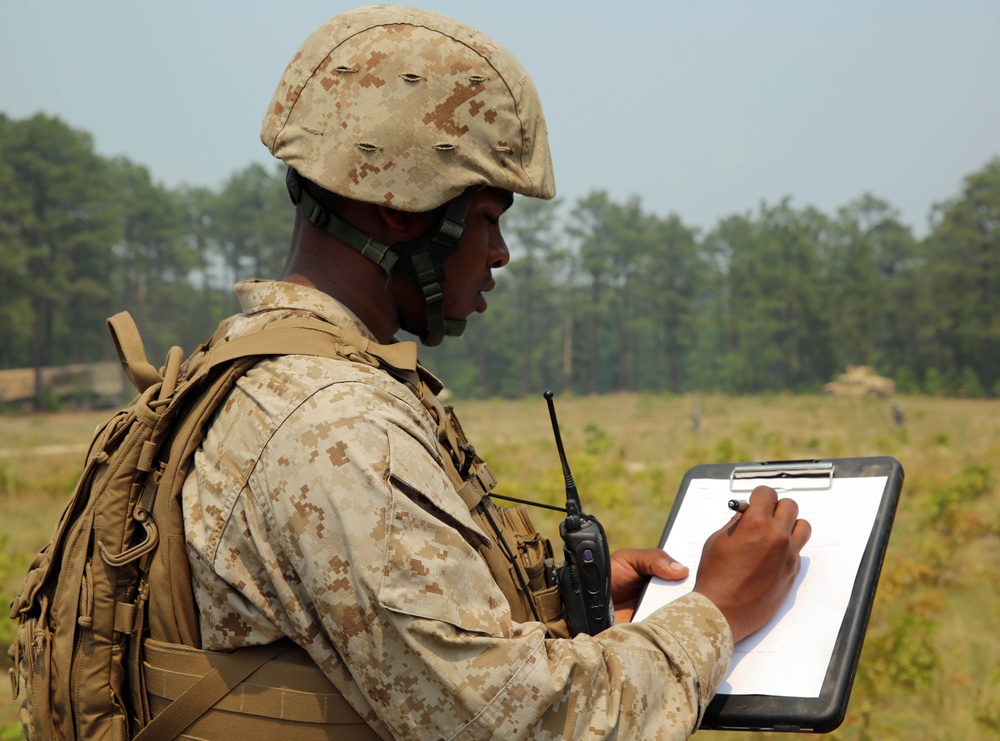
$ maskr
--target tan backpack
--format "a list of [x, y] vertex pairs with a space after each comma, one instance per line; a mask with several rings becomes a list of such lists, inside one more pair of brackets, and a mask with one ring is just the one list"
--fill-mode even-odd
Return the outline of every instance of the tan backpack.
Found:
[[[18, 621], [17, 635], [9, 653], [14, 660], [11, 676], [14, 698], [25, 688], [20, 717], [29, 739], [127, 740], [152, 719], [145, 693], [133, 678], [142, 676], [142, 642], [148, 634], [176, 644], [201, 645], [185, 547], [179, 493], [208, 421], [242, 374], [266, 355], [301, 354], [349, 359], [355, 354], [377, 353], [381, 365], [405, 367], [408, 358], [392, 356], [404, 349], [370, 343], [365, 338], [316, 319], [281, 319], [253, 334], [224, 341], [225, 324], [185, 362], [180, 348], [173, 347], [159, 372], [147, 360], [137, 328], [127, 312], [107, 320], [125, 371], [139, 395], [98, 429], [91, 442], [84, 470], [47, 546], [34, 559], [18, 597], [11, 603], [11, 618]], [[279, 643], [225, 654], [221, 665], [181, 703], [158, 714], [142, 737], [172, 737], [272, 657], [289, 648]]]

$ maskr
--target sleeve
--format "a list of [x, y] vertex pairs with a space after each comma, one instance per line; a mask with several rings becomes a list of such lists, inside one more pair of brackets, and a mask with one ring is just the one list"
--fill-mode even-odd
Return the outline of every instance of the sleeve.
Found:
[[547, 639], [542, 624], [513, 622], [505, 599], [475, 548], [485, 535], [477, 528], [443, 470], [432, 424], [408, 399], [361, 383], [338, 383], [313, 395], [275, 431], [250, 476], [246, 529], [267, 570], [273, 621], [304, 647], [335, 682], [345, 669], [382, 723], [398, 738], [602, 738], [616, 733], [623, 738], [683, 738], [692, 733], [731, 660], [732, 642], [727, 623], [710, 601], [693, 594], [664, 607], [641, 623], [617, 626], [595, 637], [581, 636], [571, 640]]

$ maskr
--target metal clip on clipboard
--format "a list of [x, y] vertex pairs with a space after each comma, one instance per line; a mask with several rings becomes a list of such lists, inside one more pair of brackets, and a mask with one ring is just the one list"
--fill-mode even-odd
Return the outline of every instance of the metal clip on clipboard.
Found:
[[743, 480], [778, 479], [794, 479], [796, 483], [793, 488], [797, 490], [831, 489], [835, 468], [832, 461], [794, 461], [792, 462], [755, 463], [735, 466], [730, 476], [730, 492], [752, 491], [752, 486], [739, 487], [738, 482]]

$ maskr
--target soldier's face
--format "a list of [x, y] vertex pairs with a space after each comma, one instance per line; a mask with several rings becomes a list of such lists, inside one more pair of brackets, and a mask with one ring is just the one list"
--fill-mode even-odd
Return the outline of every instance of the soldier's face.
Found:
[[444, 262], [445, 278], [442, 288], [444, 295], [444, 313], [447, 318], [464, 320], [474, 312], [483, 313], [488, 306], [484, 294], [495, 286], [492, 270], [504, 267], [509, 261], [510, 255], [500, 229], [500, 219], [512, 203], [513, 197], [510, 192], [494, 188], [484, 188], [474, 196], [466, 217], [464, 232], [457, 251]]

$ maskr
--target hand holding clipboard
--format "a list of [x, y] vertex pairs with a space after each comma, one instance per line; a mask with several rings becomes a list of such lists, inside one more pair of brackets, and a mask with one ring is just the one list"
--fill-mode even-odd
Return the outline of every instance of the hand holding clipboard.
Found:
[[[706, 550], [705, 543], [721, 528], [725, 531], [746, 514], [733, 516], [726, 505], [762, 484], [773, 486], [782, 496], [796, 500], [801, 516], [812, 525], [812, 535], [801, 549], [801, 567], [788, 596], [765, 626], [738, 643], [730, 672], [707, 709], [701, 727], [738, 730], [831, 731], [843, 721], [902, 484], [903, 472], [899, 462], [889, 456], [775, 464], [714, 464], [694, 467], [685, 475], [659, 545], [696, 573]], [[652, 579], [639, 602], [633, 620], [640, 620], [668, 602], [695, 588], [694, 577], [678, 583]], [[787, 509], [782, 516], [789, 522]]]

